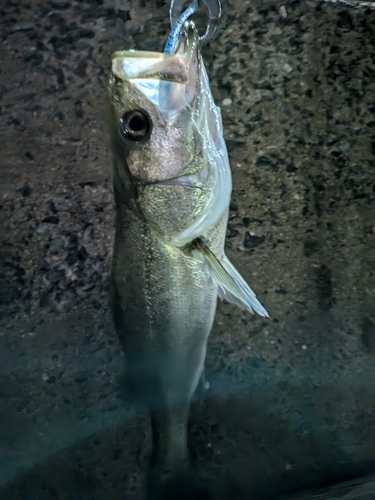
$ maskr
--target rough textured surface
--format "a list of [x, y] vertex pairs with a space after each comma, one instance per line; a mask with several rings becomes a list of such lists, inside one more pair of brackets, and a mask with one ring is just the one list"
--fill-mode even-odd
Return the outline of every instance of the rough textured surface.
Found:
[[302, 493], [300, 492], [290, 496], [284, 496], [279, 500], [334, 500], [338, 498], [342, 500], [371, 500], [374, 498], [375, 490], [375, 481], [373, 476], [368, 477], [364, 476], [356, 479], [335, 484], [327, 487], [314, 490], [314, 489]]
[[[249, 2], [230, 0], [224, 4], [223, 20], [214, 40], [205, 49], [205, 59], [215, 98], [221, 105], [234, 182], [226, 251], [270, 313], [270, 320], [253, 317], [221, 302], [209, 343], [207, 369], [212, 389], [197, 398], [192, 410], [191, 446], [201, 472], [213, 480], [220, 498], [272, 498], [282, 493], [373, 470], [375, 437], [375, 225], [375, 103], [375, 12], [368, 9], [309, 2]], [[107, 310], [108, 274], [113, 233], [113, 211], [106, 125], [106, 87], [112, 50], [127, 48], [161, 50], [168, 31], [168, 4], [161, 2], [4, 0], [1, 5], [0, 142], [1, 157], [0, 342], [0, 479], [1, 499], [137, 499], [149, 455], [151, 430], [144, 415], [135, 415], [118, 392], [123, 358]]]

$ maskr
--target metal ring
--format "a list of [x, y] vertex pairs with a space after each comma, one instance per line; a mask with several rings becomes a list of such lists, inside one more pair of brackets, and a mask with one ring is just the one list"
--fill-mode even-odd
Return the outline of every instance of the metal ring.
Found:
[[[209, 17], [208, 18], [208, 23], [206, 31], [204, 35], [200, 37], [200, 45], [208, 43], [216, 31], [217, 25], [221, 15], [221, 7], [220, 0], [203, 0], [203, 2], [206, 6], [208, 10]], [[170, 10], [170, 20], [172, 29], [181, 17], [186, 0], [172, 0]]]

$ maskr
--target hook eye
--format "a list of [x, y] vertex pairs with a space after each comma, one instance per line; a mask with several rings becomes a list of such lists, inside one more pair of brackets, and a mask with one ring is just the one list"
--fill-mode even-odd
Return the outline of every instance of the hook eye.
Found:
[[[205, 34], [200, 37], [200, 45], [208, 43], [214, 34], [216, 30], [221, 14], [221, 5], [220, 0], [203, 0], [203, 2], [206, 6], [208, 10], [208, 23]], [[172, 30], [176, 23], [179, 19], [183, 11], [184, 5], [188, 2], [185, 0], [172, 0], [170, 11], [170, 19]]]

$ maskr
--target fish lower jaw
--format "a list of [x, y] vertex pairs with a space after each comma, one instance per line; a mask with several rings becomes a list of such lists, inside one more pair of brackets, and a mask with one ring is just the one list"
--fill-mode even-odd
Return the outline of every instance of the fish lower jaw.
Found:
[[191, 174], [187, 174], [189, 175], [185, 175], [173, 178], [162, 180], [152, 182], [146, 184], [148, 185], [163, 186], [179, 186], [195, 188], [201, 189], [203, 184], [199, 179], [197, 175]]

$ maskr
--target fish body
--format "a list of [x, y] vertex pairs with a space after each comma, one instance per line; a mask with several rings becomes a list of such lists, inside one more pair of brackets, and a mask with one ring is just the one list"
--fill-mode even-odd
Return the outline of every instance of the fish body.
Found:
[[254, 309], [262, 315], [267, 315], [253, 293], [225, 256], [224, 247], [231, 191], [231, 175], [222, 129], [220, 110], [215, 106], [209, 87], [208, 79], [198, 47], [196, 31], [192, 30], [175, 55], [131, 51], [117, 52], [112, 57], [112, 73], [109, 85], [110, 119], [113, 159], [113, 183], [116, 206], [116, 225], [112, 269], [112, 308], [115, 325], [124, 349], [128, 381], [139, 398], [150, 410], [153, 433], [153, 467], [163, 476], [188, 467], [187, 424], [190, 400], [203, 372], [207, 341], [213, 323], [218, 295], [250, 311]]

